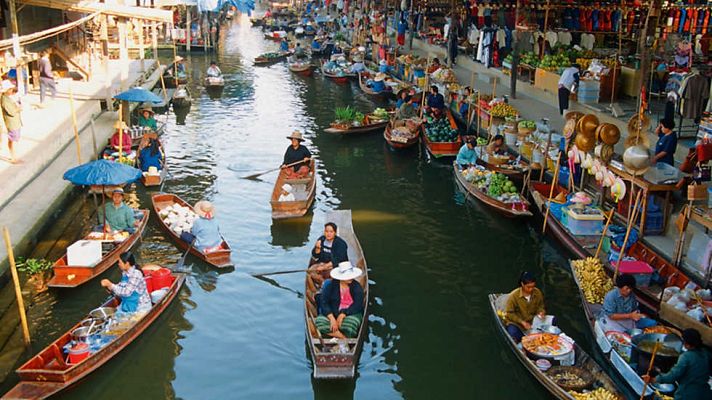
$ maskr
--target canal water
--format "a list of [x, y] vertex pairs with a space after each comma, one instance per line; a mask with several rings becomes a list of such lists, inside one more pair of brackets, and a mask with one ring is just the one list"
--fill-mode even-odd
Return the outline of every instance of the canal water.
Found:
[[[475, 399], [550, 398], [521, 365], [498, 333], [486, 294], [512, 290], [522, 269], [535, 272], [547, 299], [548, 312], [558, 315], [561, 327], [588, 349], [592, 348], [576, 291], [566, 266], [566, 253], [540, 235], [541, 221], [506, 220], [466, 198], [455, 185], [449, 163], [428, 160], [422, 151], [390, 151], [380, 133], [348, 138], [323, 133], [333, 117], [334, 107], [350, 105], [365, 113], [376, 106], [354, 84], [338, 85], [319, 76], [304, 78], [291, 74], [284, 63], [266, 67], [252, 67], [252, 58], [275, 47], [244, 19], [228, 27], [216, 58], [227, 79], [223, 95], [214, 99], [200, 86], [210, 56], [194, 55], [186, 62], [192, 73], [193, 106], [187, 115], [169, 115], [165, 142], [170, 174], [164, 189], [193, 202], [206, 197], [214, 203], [222, 232], [233, 247], [234, 271], [219, 271], [188, 257], [191, 272], [183, 291], [165, 314], [125, 351], [61, 397], [65, 399], [160, 398], [205, 399], [399, 399]], [[257, 279], [250, 274], [304, 268], [312, 245], [321, 233], [327, 210], [352, 209], [355, 229], [370, 267], [371, 302], [368, 332], [355, 381], [323, 382], [313, 381], [304, 331], [302, 274], [275, 275], [270, 282]], [[276, 174], [265, 175], [261, 181], [240, 179], [245, 175], [277, 167], [289, 142], [285, 137], [295, 129], [304, 130], [307, 145], [318, 159], [317, 198], [312, 212], [303, 218], [281, 222], [271, 220], [269, 200]], [[42, 293], [30, 311], [35, 351], [43, 347], [107, 297], [97, 280], [80, 288]], [[53, 259], [90, 224], [91, 201], [79, 195], [61, 214], [33, 255]], [[134, 250], [142, 262], [175, 263], [181, 253], [163, 236], [152, 214], [141, 244]], [[151, 191], [139, 186], [133, 201], [148, 209]], [[13, 373], [0, 388], [3, 393], [17, 381]], [[116, 280], [119, 274], [115, 267], [106, 277]]]

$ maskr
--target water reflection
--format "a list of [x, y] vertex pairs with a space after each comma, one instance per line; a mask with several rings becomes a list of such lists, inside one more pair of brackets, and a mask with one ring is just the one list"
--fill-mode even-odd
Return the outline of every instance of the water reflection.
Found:
[[300, 247], [306, 245], [308, 241], [313, 215], [310, 210], [304, 217], [284, 220], [272, 220], [271, 228], [271, 237], [272, 239], [270, 243], [274, 246], [279, 246], [285, 249], [293, 247]]

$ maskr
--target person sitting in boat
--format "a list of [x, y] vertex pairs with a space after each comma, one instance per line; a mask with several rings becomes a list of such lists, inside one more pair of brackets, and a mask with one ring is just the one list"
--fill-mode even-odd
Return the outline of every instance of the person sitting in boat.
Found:
[[[110, 154], [121, 149], [124, 155], [128, 155], [131, 151], [132, 143], [132, 139], [128, 127], [125, 123], [117, 121], [114, 126], [115, 132], [112, 136], [110, 140]], [[123, 133], [120, 132], [123, 130]]]
[[470, 86], [464, 88], [462, 94], [458, 103], [458, 111], [462, 118], [466, 119], [468, 115], [469, 105], [468, 100], [472, 93]]
[[361, 61], [355, 61], [351, 66], [349, 70], [351, 73], [356, 74], [363, 72], [367, 71], [366, 70], [365, 64]]
[[332, 52], [332, 56], [335, 55], [343, 55], [344, 53], [343, 49], [341, 47], [339, 42], [335, 42], [333, 48]]
[[286, 37], [284, 37], [281, 39], [280, 46], [280, 51], [283, 52], [289, 52], [289, 45], [288, 41]]
[[476, 140], [471, 137], [460, 149], [458, 153], [456, 158], [456, 162], [463, 170], [468, 168], [476, 164], [477, 158], [477, 153], [475, 152]]
[[144, 147], [140, 152], [138, 156], [141, 170], [144, 172], [148, 172], [150, 167], [154, 167], [159, 171], [163, 169], [164, 156], [163, 151], [160, 144], [156, 138], [150, 138], [147, 146]]
[[135, 213], [133, 209], [124, 203], [124, 190], [121, 188], [115, 188], [112, 192], [112, 202], [105, 204], [103, 208], [99, 208], [99, 221], [105, 221], [103, 228], [104, 232], [124, 231], [133, 234], [140, 222], [135, 217]]
[[440, 61], [438, 58], [434, 58], [430, 66], [428, 67], [427, 72], [429, 74], [431, 74], [442, 68], [442, 64], [441, 66]]
[[[176, 77], [179, 78], [183, 78], [187, 76], [186, 68], [184, 63], [184, 59], [182, 57], [178, 56], [175, 59], [174, 64], [175, 64], [174, 68], [176, 73]], [[168, 73], [173, 72], [173, 69], [170, 69]]]
[[270, 18], [272, 17], [272, 13], [271, 8], [268, 8], [265, 13], [264, 16], [264, 18]]
[[210, 201], [202, 200], [197, 202], [193, 208], [198, 218], [195, 219], [189, 235], [182, 234], [180, 238], [190, 242], [194, 242], [193, 246], [205, 254], [211, 252], [220, 248], [222, 243], [222, 237], [219, 231], [218, 223], [214, 218], [214, 207]]
[[294, 54], [297, 59], [307, 58], [306, 57], [306, 53], [303, 47], [301, 47], [301, 43], [297, 43], [295, 47]]
[[535, 316], [542, 318], [546, 316], [544, 305], [544, 297], [542, 293], [536, 286], [536, 279], [532, 273], [524, 271], [520, 276], [519, 285], [521, 286], [509, 293], [506, 304], [505, 313], [505, 322], [506, 330], [516, 343], [520, 342], [525, 332], [531, 329], [533, 320]]
[[646, 375], [642, 376], [647, 383], [670, 384], [677, 383], [677, 388], [674, 394], [674, 400], [690, 400], [694, 399], [699, 400], [712, 398], [712, 391], [709, 384], [709, 378], [712, 373], [712, 357], [708, 351], [704, 348], [700, 333], [696, 329], [690, 328], [682, 332], [683, 345], [686, 350], [679, 357], [675, 365], [666, 373], [653, 377]]
[[138, 121], [138, 125], [142, 127], [148, 127], [155, 132], [158, 131], [157, 122], [154, 116], [154, 112], [149, 104], [141, 108], [139, 117]]
[[[287, 138], [291, 140], [291, 144], [286, 150], [281, 168], [285, 171], [288, 179], [306, 178], [310, 172], [309, 163], [311, 159], [311, 154], [307, 147], [302, 144], [303, 140], [301, 131], [296, 130]], [[286, 167], [291, 164], [294, 166]]]
[[378, 72], [380, 73], [377, 73], [373, 80], [368, 80], [367, 82], [367, 86], [372, 90], [377, 93], [379, 93], [383, 92], [386, 88], [384, 80], [386, 75], [384, 73]]
[[357, 279], [363, 274], [362, 270], [351, 265], [350, 261], [344, 261], [329, 273], [332, 280], [325, 282], [319, 295], [319, 314], [315, 320], [316, 327], [322, 335], [327, 335], [338, 338], [352, 338], [357, 337], [362, 320], [364, 308], [364, 291]]
[[401, 121], [403, 120], [417, 118], [418, 116], [418, 103], [415, 97], [410, 97], [407, 102], [405, 102], [397, 109], [396, 114], [396, 119]]
[[223, 74], [222, 73], [220, 69], [217, 65], [216, 61], [211, 61], [210, 65], [206, 71], [206, 75], [209, 77], [219, 77]]
[[317, 37], [316, 37], [312, 40], [311, 45], [312, 52], [317, 52], [321, 51], [322, 46], [320, 41], [319, 41]]
[[410, 98], [410, 94], [408, 89], [403, 89], [398, 92], [396, 104], [396, 110], [397, 110], [405, 103], [409, 103]]
[[318, 238], [312, 251], [312, 262], [309, 268], [309, 273], [311, 277], [315, 282], [320, 283], [329, 278], [329, 272], [340, 263], [348, 260], [348, 245], [343, 239], [337, 236], [337, 226], [334, 222], [329, 222], [324, 225], [324, 234]]
[[507, 146], [504, 142], [504, 138], [501, 134], [497, 134], [488, 145], [486, 149], [487, 153], [493, 155], [504, 155], [507, 151]]
[[446, 107], [443, 95], [439, 93], [439, 89], [436, 85], [432, 85], [431, 88], [430, 94], [428, 94], [426, 103], [427, 111], [437, 117], [441, 115], [444, 111]]
[[386, 61], [387, 60], [381, 60], [379, 63], [379, 68], [378, 72], [380, 72], [386, 74], [388, 73], [390, 69]]
[[294, 201], [296, 200], [294, 195], [292, 191], [293, 191], [293, 187], [289, 184], [286, 183], [282, 185], [280, 197], [278, 199], [279, 202], [287, 202]]
[[639, 304], [633, 292], [636, 286], [636, 280], [632, 275], [626, 274], [621, 274], [616, 278], [615, 287], [608, 292], [604, 298], [603, 304], [599, 320], [605, 328], [603, 332], [611, 330], [623, 332], [637, 327], [642, 329], [656, 325], [655, 321], [647, 317], [639, 311]]
[[136, 263], [135, 258], [130, 252], [124, 252], [119, 256], [118, 265], [121, 272], [121, 278], [119, 282], [115, 284], [107, 279], [102, 279], [100, 283], [102, 287], [106, 288], [114, 295], [120, 297], [121, 301], [119, 311], [126, 313], [143, 312], [149, 311], [152, 305], [150, 295], [149, 295], [143, 273], [139, 269]]

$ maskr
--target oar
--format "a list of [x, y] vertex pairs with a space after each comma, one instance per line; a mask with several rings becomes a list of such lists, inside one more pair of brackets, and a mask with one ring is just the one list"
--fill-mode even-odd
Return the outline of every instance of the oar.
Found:
[[[647, 370], [646, 376], [648, 376], [648, 378], [651, 372], [653, 367], [656, 354], [660, 346], [661, 341], [657, 341], [654, 346], [651, 358], [648, 369]], [[648, 382], [644, 382], [646, 383], [643, 388], [641, 393], [640, 400], [644, 400], [646, 392], [648, 386]]]
[[287, 274], [301, 272], [306, 272], [309, 270], [307, 269], [299, 269], [297, 270], [289, 270], [272, 272], [259, 274], [252, 274], [252, 276], [257, 277], [274, 275]]
[[[262, 172], [242, 177], [241, 179], [248, 179], [250, 180], [255, 179], [260, 176], [280, 169], [283, 167], [281, 166], [276, 168], [275, 168]], [[299, 160], [299, 161], [283, 166], [285, 167], [290, 167], [305, 162], [304, 160]]]
[[175, 266], [174, 270], [178, 271], [182, 271], [187, 257], [197, 238], [193, 238], [193, 239], [185, 252], [182, 257]]

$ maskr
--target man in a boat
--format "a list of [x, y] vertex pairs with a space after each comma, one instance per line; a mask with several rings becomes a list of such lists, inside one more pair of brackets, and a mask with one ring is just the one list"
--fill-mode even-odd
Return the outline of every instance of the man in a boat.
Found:
[[466, 169], [476, 164], [477, 159], [477, 155], [475, 151], [476, 139], [470, 138], [460, 149], [456, 158], [456, 162], [461, 169]]
[[[302, 144], [304, 140], [300, 131], [296, 130], [287, 138], [291, 140], [291, 144], [286, 150], [281, 168], [286, 171], [287, 178], [292, 179], [306, 178], [310, 172], [309, 163], [311, 158], [311, 154], [307, 147]], [[297, 162], [295, 165], [288, 167], [286, 166]]]
[[[174, 68], [176, 73], [176, 78], [184, 78], [187, 76], [186, 69], [184, 62], [183, 63], [184, 59], [180, 56], [175, 57], [175, 64]], [[168, 73], [173, 72], [171, 68]]]
[[533, 321], [536, 316], [543, 318], [546, 316], [544, 305], [544, 298], [543, 294], [536, 286], [536, 279], [532, 273], [524, 271], [521, 275], [519, 281], [519, 287], [510, 292], [508, 296], [505, 311], [505, 320], [506, 330], [516, 343], [520, 342], [525, 333], [531, 329]]
[[107, 279], [102, 279], [100, 283], [102, 287], [110, 290], [112, 294], [121, 298], [120, 311], [125, 313], [142, 312], [150, 310], [151, 306], [151, 301], [143, 274], [137, 266], [133, 254], [126, 252], [119, 255], [118, 266], [122, 273], [120, 282], [116, 284]]
[[[194, 220], [190, 233], [191, 243], [194, 239], [194, 246], [203, 253], [206, 254], [220, 249], [222, 244], [222, 237], [219, 231], [219, 227], [217, 222], [214, 218], [214, 207], [210, 201], [202, 200], [195, 203], [194, 210], [198, 218]], [[181, 239], [186, 239], [182, 234]]]
[[328, 279], [330, 271], [341, 262], [348, 261], [348, 245], [343, 239], [337, 236], [337, 225], [332, 222], [327, 222], [324, 227], [324, 234], [318, 238], [312, 251], [312, 263], [309, 268], [309, 273], [314, 281], [319, 284]]
[[155, 133], [158, 129], [157, 122], [154, 116], [154, 112], [149, 104], [141, 108], [138, 123], [139, 126], [144, 127], [150, 127]]
[[507, 146], [504, 142], [504, 137], [500, 134], [496, 134], [492, 140], [488, 145], [486, 149], [487, 153], [493, 155], [504, 155], [507, 151]]
[[404, 101], [398, 109], [396, 113], [396, 120], [403, 120], [410, 119], [418, 117], [418, 112], [417, 105], [418, 107], [418, 102], [414, 96], [407, 97], [407, 101]]
[[642, 329], [655, 325], [655, 321], [647, 317], [639, 311], [639, 304], [634, 293], [636, 285], [636, 280], [632, 275], [626, 274], [621, 274], [616, 278], [615, 287], [608, 292], [604, 298], [599, 321], [604, 326], [604, 332], [611, 330], [624, 332], [637, 327]]
[[209, 77], [220, 77], [222, 74], [220, 69], [217, 65], [216, 61], [211, 61], [210, 65], [206, 71], [206, 75]]
[[325, 283], [319, 296], [319, 314], [315, 320], [316, 327], [322, 335], [327, 335], [341, 339], [357, 337], [363, 317], [363, 311], [364, 291], [357, 279], [363, 274], [362, 270], [353, 266], [348, 261], [344, 261], [329, 273], [332, 279]]
[[112, 202], [105, 204], [104, 208], [99, 210], [99, 217], [100, 221], [106, 221], [103, 228], [104, 232], [124, 231], [130, 233], [134, 233], [140, 221], [136, 219], [134, 210], [124, 203], [124, 190], [121, 188], [115, 188], [112, 193]]
[[436, 85], [432, 85], [430, 92], [427, 97], [427, 111], [431, 114], [436, 117], [440, 116], [444, 111], [446, 107], [443, 95], [439, 93], [439, 89]]

